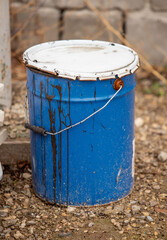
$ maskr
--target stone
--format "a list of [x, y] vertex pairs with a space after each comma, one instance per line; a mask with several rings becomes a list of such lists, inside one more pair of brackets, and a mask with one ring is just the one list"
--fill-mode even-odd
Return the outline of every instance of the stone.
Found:
[[115, 214], [117, 214], [123, 212], [124, 208], [124, 206], [122, 205], [116, 205], [114, 208], [112, 213]]
[[132, 200], [131, 199], [130, 204], [134, 204], [138, 202], [134, 200]]
[[31, 198], [31, 193], [30, 188], [29, 190], [28, 188], [24, 190], [24, 194], [28, 197]]
[[11, 131], [9, 135], [11, 139], [15, 139], [17, 136], [16, 132], [12, 131]]
[[68, 213], [72, 213], [76, 211], [76, 209], [77, 208], [68, 206], [67, 211]]
[[28, 208], [29, 206], [29, 202], [31, 201], [27, 198], [28, 199], [25, 199], [23, 204], [24, 208]]
[[158, 190], [160, 189], [160, 186], [158, 185], [153, 185], [153, 189]]
[[4, 233], [10, 233], [12, 231], [10, 230], [12, 229], [8, 228], [4, 230]]
[[5, 190], [5, 192], [10, 192], [12, 190], [8, 187], [6, 187]]
[[12, 198], [8, 198], [6, 201], [6, 204], [11, 206], [12, 204], [13, 206], [13, 199]]
[[31, 174], [29, 173], [23, 173], [23, 178], [26, 179], [30, 179], [31, 178]]
[[36, 225], [36, 222], [32, 220], [28, 221], [27, 222], [27, 226], [34, 225]]
[[[111, 32], [109, 33], [96, 15], [92, 12], [88, 10], [83, 10], [79, 11], [66, 11], [64, 15], [64, 29], [62, 38], [65, 39], [91, 39], [111, 41], [115, 41], [119, 42], [119, 41]], [[117, 10], [112, 10], [114, 11], [108, 11], [104, 13], [104, 15], [109, 21], [111, 25], [115, 27], [118, 31], [122, 32], [122, 21], [121, 12]]]
[[132, 208], [131, 206], [133, 214], [135, 214], [139, 212], [140, 212], [141, 208], [140, 206], [136, 205], [132, 205]]
[[89, 218], [94, 218], [96, 215], [95, 214], [91, 212], [89, 215]]
[[147, 216], [147, 220], [151, 222], [155, 221], [151, 218], [153, 217]]
[[157, 205], [157, 201], [153, 200], [150, 200], [150, 206], [153, 207]]
[[[137, 49], [140, 54], [144, 55], [147, 60], [152, 64], [157, 65], [161, 65], [161, 64], [165, 65], [167, 62], [166, 58], [167, 46], [166, 42], [167, 36], [167, 14], [164, 12], [153, 12], [148, 8], [150, 7], [146, 7], [145, 9], [141, 11], [128, 13], [127, 17], [126, 28], [126, 37], [129, 42], [133, 45], [135, 49]], [[145, 37], [142, 36], [145, 35]]]
[[25, 236], [24, 235], [19, 232], [21, 231], [16, 231], [15, 235], [14, 233], [14, 238], [17, 239], [25, 239]]
[[64, 217], [68, 216], [67, 215], [64, 211], [61, 215]]
[[58, 236], [62, 238], [67, 237], [73, 234], [70, 232], [66, 232], [68, 233], [59, 233]]
[[18, 220], [16, 219], [9, 219], [11, 220], [2, 221], [2, 225], [6, 228], [10, 227], [14, 225], [15, 225]]
[[148, 215], [149, 217], [149, 213], [147, 212], [143, 212], [143, 215], [147, 217]]
[[125, 219], [124, 222], [125, 225], [129, 225], [127, 224], [131, 221], [129, 219]]
[[9, 194], [11, 193], [4, 193], [5, 198], [9, 199], [11, 195]]
[[144, 192], [148, 194], [151, 193], [151, 190], [147, 189], [148, 190], [144, 190], [146, 191]]
[[163, 161], [163, 162], [167, 161], [167, 153], [163, 151], [162, 150], [158, 156], [158, 160]]
[[151, 8], [156, 11], [167, 11], [167, 1], [165, 0], [150, 0]]
[[109, 206], [104, 209], [104, 214], [108, 215], [112, 214], [113, 210], [113, 207], [111, 206]]
[[1, 225], [0, 228], [0, 234], [3, 230], [3, 227]]
[[94, 222], [90, 222], [88, 225], [88, 227], [92, 227], [94, 224]]
[[135, 121], [135, 126], [139, 128], [142, 126], [143, 126], [144, 122], [144, 120], [143, 119], [139, 117], [140, 118], [136, 118]]
[[0, 217], [6, 217], [8, 215], [8, 211], [5, 210], [7, 209], [4, 209], [0, 210]]
[[116, 219], [111, 219], [111, 224], [112, 222], [114, 226], [116, 226], [120, 231], [122, 229], [120, 223], [115, 220]]
[[20, 228], [24, 228], [26, 225], [26, 220], [23, 220], [20, 226]]

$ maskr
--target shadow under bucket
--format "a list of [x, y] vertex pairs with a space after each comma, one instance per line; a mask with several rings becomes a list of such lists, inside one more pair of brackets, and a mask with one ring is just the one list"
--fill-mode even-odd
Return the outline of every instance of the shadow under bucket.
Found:
[[31, 149], [32, 167], [33, 185], [36, 195], [42, 199], [53, 204], [72, 205], [76, 206], [87, 205], [105, 204], [110, 202], [119, 200], [129, 194], [133, 186], [134, 178], [134, 148], [135, 144], [134, 135], [134, 113], [135, 81], [135, 71], [138, 67], [139, 62], [137, 54], [131, 49], [121, 45], [108, 42], [84, 40], [72, 40], [70, 41], [58, 41], [40, 44], [32, 47], [25, 51], [23, 58], [27, 68], [27, 82], [29, 113], [29, 122], [26, 123], [26, 127], [31, 129]]

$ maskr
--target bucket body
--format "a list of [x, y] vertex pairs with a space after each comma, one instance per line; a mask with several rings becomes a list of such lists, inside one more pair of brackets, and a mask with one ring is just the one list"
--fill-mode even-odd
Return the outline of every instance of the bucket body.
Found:
[[[135, 83], [135, 73], [122, 77], [125, 86], [110, 103], [107, 107], [82, 124], [61, 133], [55, 136], [43, 136], [31, 131], [31, 147], [32, 167], [33, 185], [36, 195], [47, 202], [63, 205], [76, 205], [74, 206], [104, 204], [118, 200], [129, 194], [133, 186], [134, 178], [134, 109]], [[42, 72], [27, 68], [27, 82], [29, 109], [29, 116], [30, 124], [40, 126], [50, 132], [56, 132], [80, 121], [88, 116], [103, 106], [112, 96], [116, 92], [113, 87], [115, 79], [90, 81], [83, 81], [66, 79], [46, 74]]]

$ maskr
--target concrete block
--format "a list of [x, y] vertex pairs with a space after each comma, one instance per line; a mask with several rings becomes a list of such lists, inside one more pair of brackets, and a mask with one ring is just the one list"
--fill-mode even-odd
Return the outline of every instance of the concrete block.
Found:
[[31, 159], [30, 143], [29, 141], [19, 140], [21, 141], [16, 140], [14, 141], [6, 141], [1, 145], [0, 150], [0, 154], [1, 158], [0, 160], [2, 163], [3, 164], [8, 165], [12, 164], [16, 164], [20, 162], [24, 162], [26, 161], [30, 163]]
[[[45, 41], [49, 41], [56, 40], [58, 39], [59, 31], [59, 11], [53, 8], [40, 8], [37, 12], [35, 7], [28, 7], [21, 12], [11, 17], [11, 23], [12, 35], [19, 30], [22, 26], [27, 20], [29, 18], [30, 18], [28, 24], [25, 28], [20, 34], [12, 43], [12, 49], [15, 50], [19, 45], [19, 49], [24, 50], [31, 46]], [[11, 7], [15, 10], [19, 9], [22, 5], [23, 4], [18, 3], [14, 3]], [[31, 18], [29, 17], [32, 16]]]
[[[0, 129], [0, 145], [6, 140], [7, 136], [7, 130], [5, 129]], [[2, 156], [2, 155], [1, 154], [1, 156]]]
[[167, 46], [166, 42], [167, 36], [167, 14], [165, 13], [159, 13], [153, 12], [146, 8], [146, 9], [140, 12], [129, 13], [127, 17], [127, 40], [134, 45], [137, 50], [147, 58], [150, 63], [157, 65], [166, 65], [167, 63], [166, 53], [167, 51]]
[[[103, 10], [109, 10], [119, 8], [119, 9], [128, 10], [139, 10], [143, 8], [145, 3], [145, 0], [136, 0], [138, 1], [132, 0], [95, 0], [88, 0], [97, 8]], [[67, 9], [76, 9], [83, 8], [86, 6], [84, 2], [86, 1], [82, 0], [59, 0], [56, 5], [57, 7]]]
[[152, 9], [156, 11], [167, 11], [167, 0], [150, 0], [151, 6]]
[[40, 35], [41, 41], [43, 42], [47, 41], [51, 41], [58, 40], [59, 38], [59, 24], [60, 14], [58, 10], [51, 8], [41, 8], [38, 12], [39, 20], [40, 30], [38, 31]]
[[[95, 39], [100, 40], [113, 41], [118, 42], [118, 40], [112, 33], [107, 31], [107, 30], [95, 14], [88, 10], [83, 10], [79, 11], [66, 11], [64, 15], [63, 39], [90, 39], [94, 40]], [[118, 31], [122, 32], [122, 21], [121, 12], [117, 10], [113, 10], [115, 11], [104, 12], [104, 15], [109, 21]]]

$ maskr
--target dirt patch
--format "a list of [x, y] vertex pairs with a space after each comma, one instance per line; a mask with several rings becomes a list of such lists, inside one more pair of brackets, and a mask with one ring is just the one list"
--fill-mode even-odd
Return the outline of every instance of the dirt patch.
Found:
[[[54, 239], [67, 239], [74, 240], [88, 239], [115, 240], [120, 239], [124, 240], [129, 239], [147, 239], [151, 240], [158, 239], [167, 239], [167, 158], [165, 154], [167, 153], [167, 104], [166, 106], [167, 89], [160, 83], [155, 81], [151, 76], [146, 73], [141, 72], [138, 76], [136, 92], [136, 116], [135, 120], [136, 134], [135, 177], [135, 183], [133, 191], [129, 196], [115, 203], [105, 206], [89, 208], [62, 208], [44, 203], [36, 197], [32, 189], [31, 172], [30, 166], [25, 163], [17, 166], [4, 166], [4, 175], [3, 179], [0, 183], [0, 239], [19, 239], [38, 240], [45, 239], [49, 240]], [[9, 138], [12, 129], [16, 129], [16, 139], [18, 133], [25, 134], [26, 140], [28, 136], [28, 132], [23, 129], [24, 119], [24, 114], [17, 111], [17, 103], [23, 112], [24, 107], [25, 81], [13, 84], [13, 104], [11, 109], [16, 109], [15, 115], [8, 110], [9, 115], [8, 124]]]

